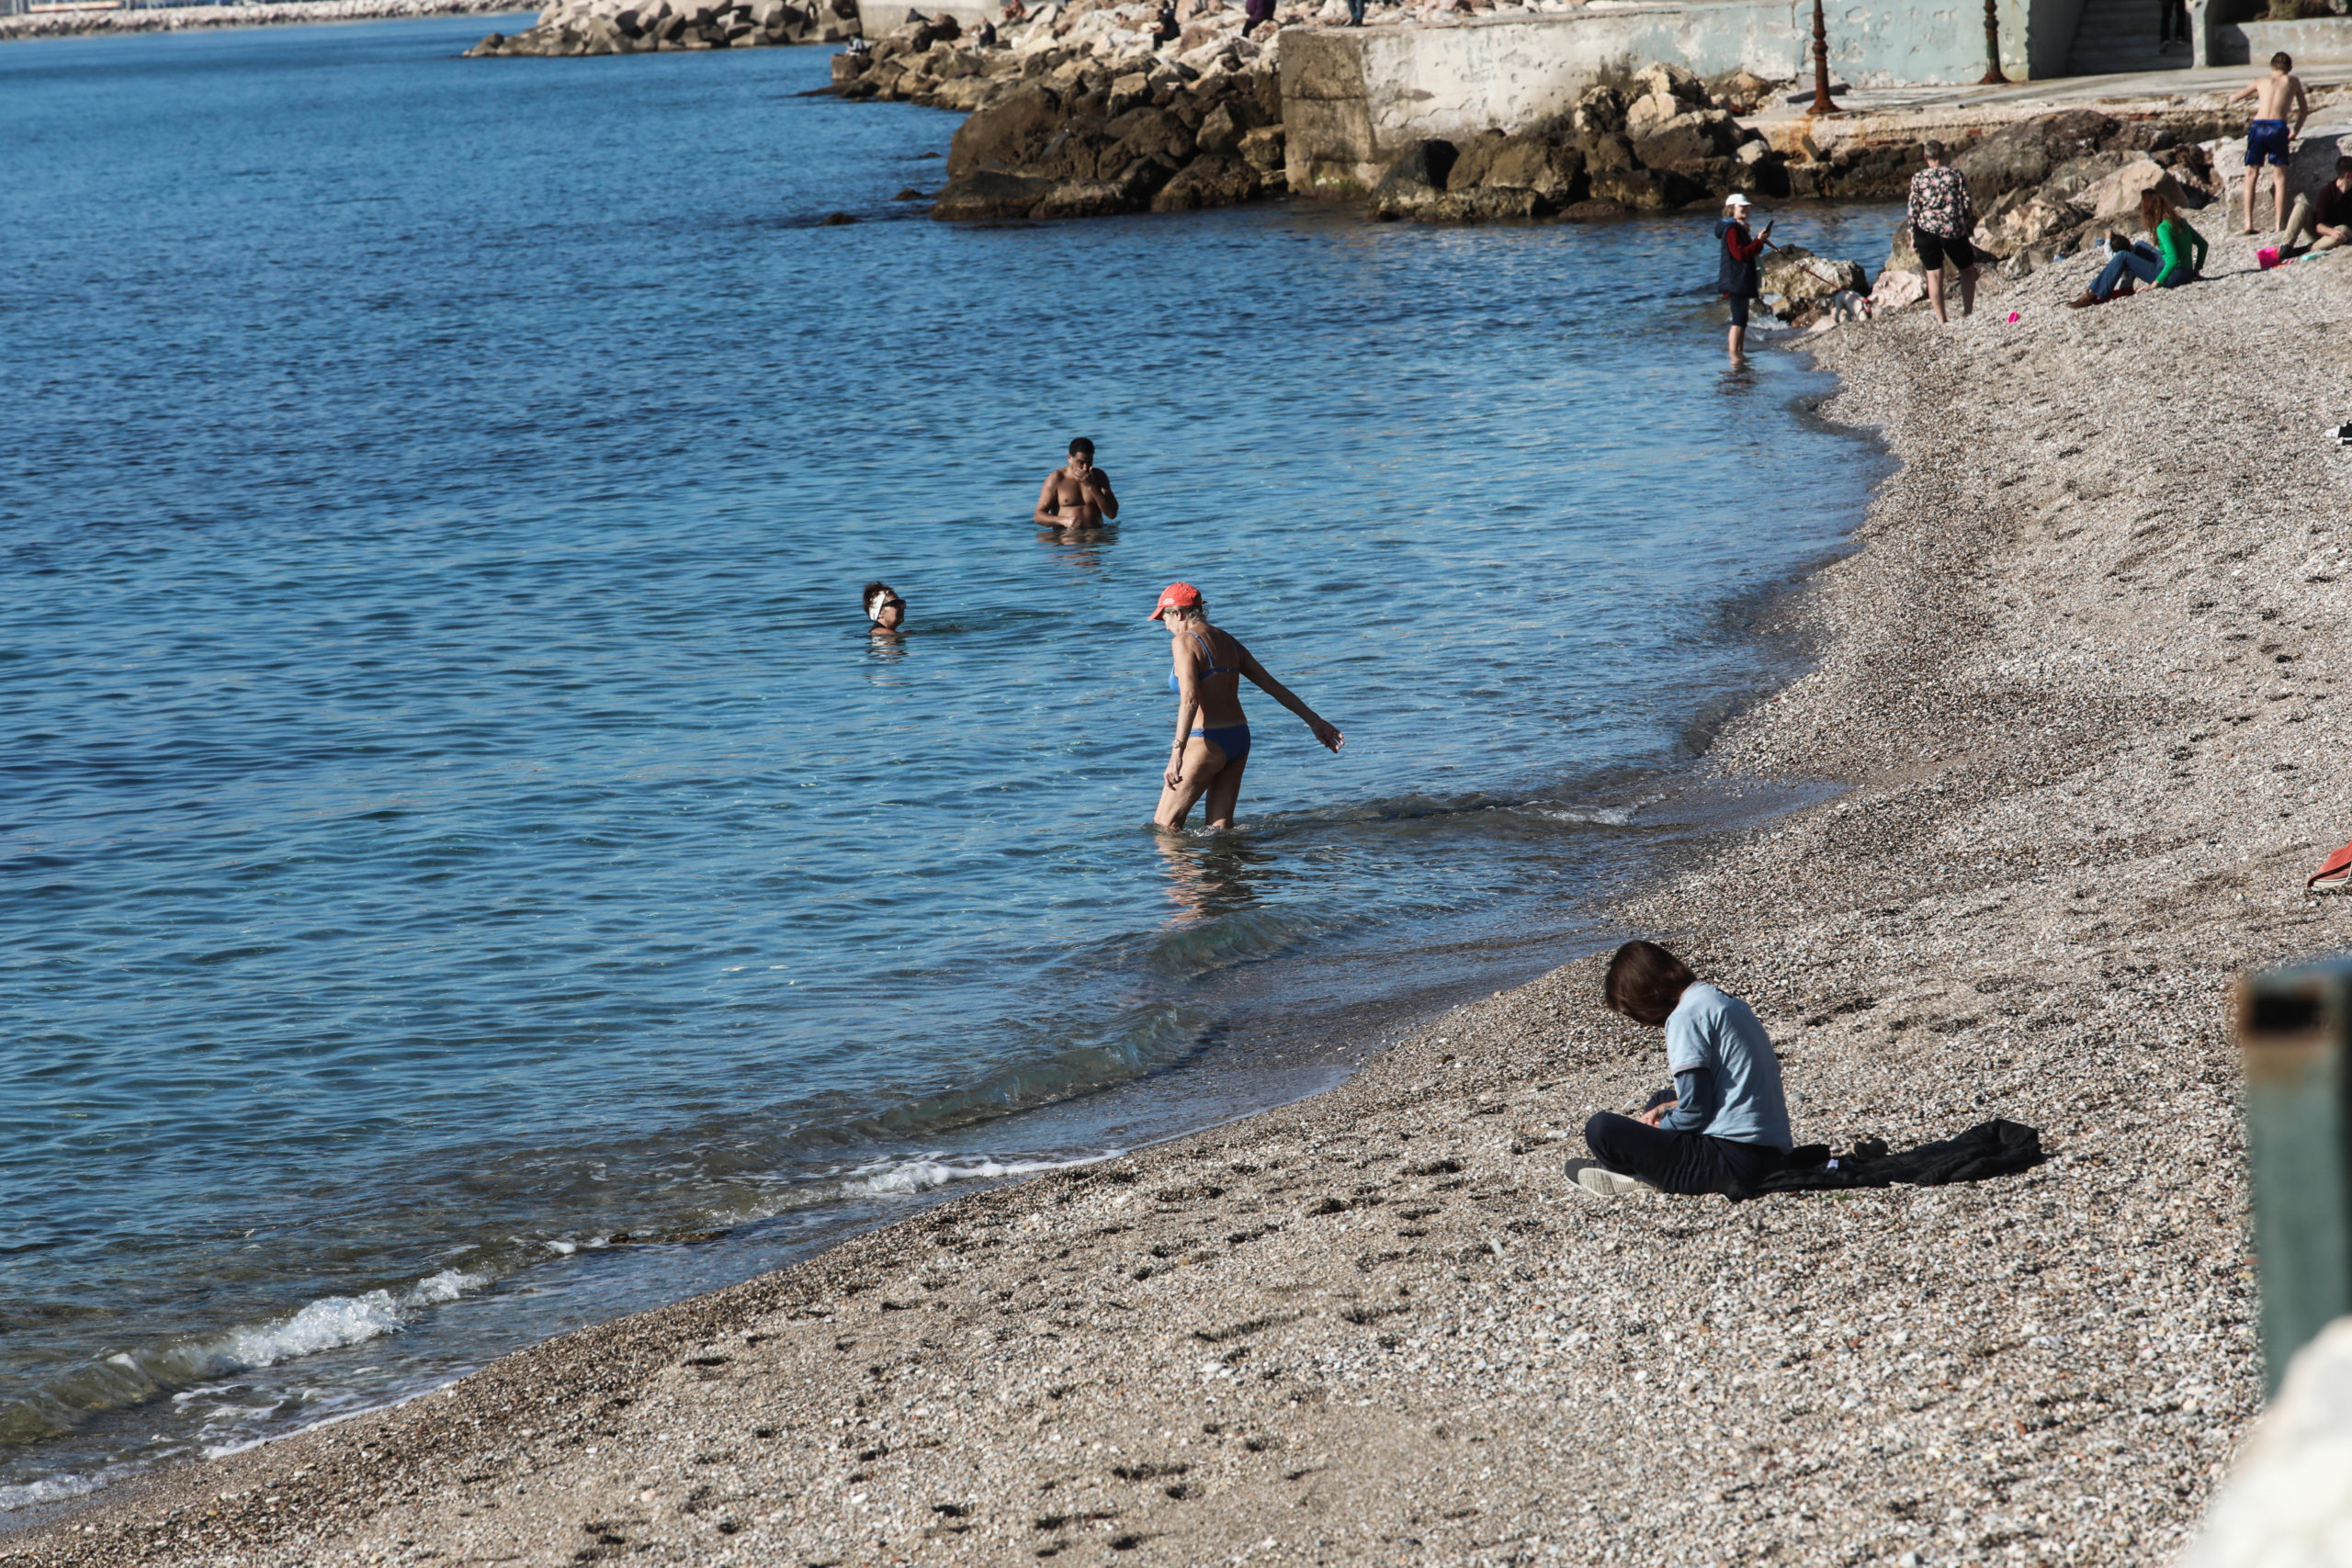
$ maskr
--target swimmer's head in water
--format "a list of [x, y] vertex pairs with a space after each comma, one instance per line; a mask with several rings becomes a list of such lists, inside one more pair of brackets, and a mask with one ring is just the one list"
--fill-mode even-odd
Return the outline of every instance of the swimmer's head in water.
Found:
[[876, 581], [867, 584], [864, 593], [865, 610], [870, 621], [886, 629], [895, 629], [904, 619], [905, 603], [888, 584]]
[[1679, 960], [1661, 946], [1642, 940], [1623, 943], [1612, 955], [1603, 981], [1604, 1003], [1609, 1009], [1642, 1023], [1661, 1027], [1672, 1013], [1684, 990], [1697, 980], [1695, 975]]
[[1149, 618], [1161, 621], [1174, 615], [1182, 615], [1185, 618], [1205, 616], [1205, 602], [1199, 590], [1189, 583], [1176, 582], [1165, 589]]
[[1088, 438], [1080, 436], [1073, 439], [1069, 444], [1069, 452], [1071, 467], [1080, 472], [1093, 466], [1094, 444]]

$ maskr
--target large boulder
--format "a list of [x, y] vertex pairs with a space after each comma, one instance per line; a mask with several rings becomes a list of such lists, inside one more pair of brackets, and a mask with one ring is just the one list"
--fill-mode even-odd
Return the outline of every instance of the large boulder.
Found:
[[1283, 130], [1278, 126], [1254, 128], [1243, 135], [1238, 154], [1249, 164], [1269, 176], [1281, 176], [1286, 166], [1286, 141]]
[[1533, 191], [1564, 206], [1579, 199], [1585, 182], [1586, 157], [1579, 149], [1539, 136], [1521, 135], [1506, 138], [1488, 160], [1482, 183], [1487, 188], [1521, 188]]
[[1640, 167], [1631, 141], [1622, 133], [1603, 132], [1580, 139], [1580, 149], [1584, 154], [1588, 170], [1595, 175], [1629, 171]]
[[2086, 210], [2090, 218], [2098, 221], [2136, 220], [2143, 195], [2154, 192], [2165, 197], [2175, 207], [2193, 209], [2203, 204], [2201, 196], [2193, 198], [2174, 178], [2170, 171], [2148, 159], [2138, 159], [2079, 190], [2071, 199], [2071, 205]]
[[1049, 179], [1023, 176], [995, 170], [978, 170], [951, 178], [936, 197], [930, 215], [934, 218], [954, 220], [1028, 218], [1054, 191], [1057, 183]]
[[1449, 176], [1459, 156], [1453, 143], [1441, 140], [1426, 140], [1412, 144], [1398, 157], [1372, 193], [1371, 208], [1374, 217], [1385, 220], [1408, 217], [1432, 216], [1446, 190]]
[[1456, 158], [1446, 177], [1446, 188], [1457, 191], [1474, 189], [1483, 182], [1495, 153], [1506, 139], [1501, 131], [1489, 130], [1478, 132], [1456, 143]]
[[1802, 247], [1784, 246], [1769, 253], [1761, 269], [1762, 292], [1782, 300], [1781, 312], [1789, 317], [1803, 314], [1841, 292], [1868, 293], [1871, 282], [1863, 268], [1855, 261], [1818, 256]]
[[1637, 168], [1593, 174], [1589, 182], [1590, 198], [1629, 209], [1657, 211], [1671, 209], [1707, 193], [1684, 176], [1669, 171]]
[[1034, 161], [1063, 129], [1067, 118], [1061, 96], [1046, 85], [1032, 84], [1016, 90], [998, 103], [973, 113], [953, 134], [946, 166], [951, 180], [984, 169], [1010, 170]]
[[1730, 115], [1719, 110], [1684, 112], [1643, 132], [1634, 130], [1629, 119], [1629, 131], [1635, 158], [1645, 167], [1679, 169], [1732, 154], [1739, 146], [1740, 129]]
[[1155, 211], [1187, 211], [1230, 206], [1254, 200], [1266, 194], [1265, 174], [1242, 158], [1227, 153], [1206, 153], [1193, 159], [1159, 191], [1151, 203]]
[[1967, 148], [1954, 156], [1953, 164], [1969, 180], [1973, 196], [1981, 209], [1993, 199], [2012, 190], [2041, 186], [2060, 165], [2095, 151], [2119, 129], [2117, 121], [2095, 110], [2067, 110], [2018, 123]]
[[1174, 170], [1190, 161], [1195, 152], [1194, 138], [1178, 118], [1162, 109], [1148, 107], [1136, 108], [1106, 124], [1105, 132], [1115, 141], [1121, 164], [1137, 158], [1156, 159]]
[[1571, 122], [1577, 132], [1587, 137], [1623, 132], [1625, 129], [1626, 107], [1623, 96], [1612, 86], [1599, 85], [1585, 90], [1572, 110]]
[[1032, 216], [1042, 219], [1099, 217], [1148, 210], [1156, 195], [1177, 171], [1153, 159], [1138, 159], [1113, 176], [1090, 180], [1071, 180], [1058, 183], [1033, 210]]

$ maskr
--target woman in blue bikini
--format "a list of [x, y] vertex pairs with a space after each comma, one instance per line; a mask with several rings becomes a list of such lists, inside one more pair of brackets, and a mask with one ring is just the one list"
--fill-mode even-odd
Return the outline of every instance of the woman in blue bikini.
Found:
[[1230, 828], [1250, 743], [1250, 729], [1238, 701], [1239, 680], [1244, 676], [1306, 722], [1319, 742], [1336, 753], [1345, 737], [1263, 670], [1238, 640], [1209, 625], [1204, 601], [1196, 587], [1179, 581], [1163, 592], [1150, 618], [1164, 620], [1171, 633], [1174, 665], [1169, 686], [1178, 696], [1176, 730], [1155, 821], [1161, 829], [1181, 829], [1193, 804], [1206, 795], [1205, 823], [1212, 829]]

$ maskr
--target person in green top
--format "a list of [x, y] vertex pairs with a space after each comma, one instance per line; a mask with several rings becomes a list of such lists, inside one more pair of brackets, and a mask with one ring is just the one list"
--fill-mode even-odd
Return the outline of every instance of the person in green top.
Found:
[[2069, 304], [2075, 309], [2102, 304], [2120, 292], [2132, 292], [2125, 275], [2168, 289], [2196, 279], [2209, 253], [2207, 242], [2180, 216], [2168, 198], [2154, 189], [2142, 195], [2140, 209], [2142, 223], [2157, 243], [2136, 243], [2125, 247], [2111, 245], [2111, 258], [2097, 281], [2080, 297]]

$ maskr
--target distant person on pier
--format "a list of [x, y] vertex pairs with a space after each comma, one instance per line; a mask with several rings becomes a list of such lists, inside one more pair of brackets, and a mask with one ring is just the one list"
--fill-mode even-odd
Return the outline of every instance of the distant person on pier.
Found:
[[1735, 365], [1744, 359], [1745, 336], [1752, 302], [1761, 295], [1759, 257], [1769, 244], [1772, 226], [1769, 221], [1761, 235], [1751, 235], [1747, 222], [1751, 204], [1744, 195], [1734, 193], [1726, 198], [1724, 213], [1713, 227], [1718, 253], [1718, 290], [1729, 304], [1731, 319], [1728, 339], [1728, 354]]
[[2127, 276], [2167, 289], [2196, 280], [2208, 253], [2208, 242], [2176, 211], [2169, 199], [2155, 190], [2144, 191], [2140, 201], [2142, 223], [2155, 243], [2128, 241], [2120, 233], [2109, 237], [2110, 260], [2086, 293], [2069, 303], [2071, 308], [2090, 308], [2131, 290]]
[[1162, 829], [1182, 829], [1193, 804], [1206, 795], [1205, 822], [1212, 829], [1231, 828], [1250, 743], [1250, 730], [1238, 701], [1239, 682], [1244, 676], [1306, 723], [1317, 740], [1337, 753], [1345, 737], [1268, 673], [1238, 640], [1210, 624], [1204, 599], [1194, 586], [1178, 581], [1164, 590], [1150, 618], [1164, 621], [1171, 635], [1174, 667], [1168, 684], [1178, 699], [1175, 732], [1154, 821]]
[[1163, 0], [1158, 13], [1151, 40], [1155, 45], [1177, 39], [1181, 37], [1182, 28], [1177, 17], [1175, 0]]
[[[2310, 103], [2303, 85], [2294, 73], [2291, 57], [2282, 51], [2270, 57], [2270, 74], [2239, 90], [2226, 101], [2231, 104], [2252, 98], [2256, 103], [2256, 117], [2248, 124], [2244, 189], [2244, 234], [2256, 234], [2255, 198], [2261, 171], [2267, 164], [2274, 170], [2275, 222], [2278, 229], [2287, 227], [2289, 209], [2289, 168], [2293, 137], [2300, 136], [2310, 115]], [[2294, 118], [2290, 129], [2287, 117], [2291, 109]]]
[[1600, 1112], [1586, 1122], [1585, 1138], [1595, 1159], [1568, 1161], [1568, 1171], [1581, 1191], [1603, 1198], [1645, 1191], [1682, 1194], [1728, 1193], [1747, 1189], [1785, 1167], [1792, 1141], [1777, 1055], [1763, 1027], [1746, 1003], [1699, 979], [1679, 958], [1657, 944], [1637, 940], [1622, 945], [1612, 956], [1602, 982], [1605, 1006], [1636, 1022], [1663, 1029], [1673, 1089], [1658, 1092], [1638, 1117]]
[[1116, 519], [1120, 507], [1106, 473], [1093, 466], [1094, 445], [1089, 438], [1078, 436], [1069, 443], [1068, 462], [1046, 477], [1032, 518], [1041, 526], [1069, 528], [1099, 527], [1107, 519]]
[[1959, 273], [1963, 319], [1972, 315], [1979, 274], [1977, 254], [1971, 240], [1978, 220], [1964, 175], [1946, 164], [1946, 147], [1939, 141], [1928, 140], [1920, 146], [1927, 166], [1912, 177], [1907, 211], [1915, 247], [1920, 259], [1928, 297], [1939, 322], [1948, 322], [1944, 295], [1944, 268], [1948, 261]]
[[870, 622], [868, 636], [894, 637], [900, 634], [905, 618], [906, 604], [896, 592], [886, 583], [876, 581], [868, 583], [864, 592], [864, 606]]
[[1245, 22], [1245, 35], [1253, 35], [1261, 25], [1273, 23], [1275, 17], [1276, 0], [1245, 0], [1244, 9]]
[[2301, 254], [2301, 243], [2309, 236], [2309, 252], [2324, 252], [2352, 242], [2352, 156], [2341, 156], [2336, 160], [2335, 178], [2312, 196], [2298, 196], [2289, 220], [2281, 247], [2282, 254], [2291, 250]]

